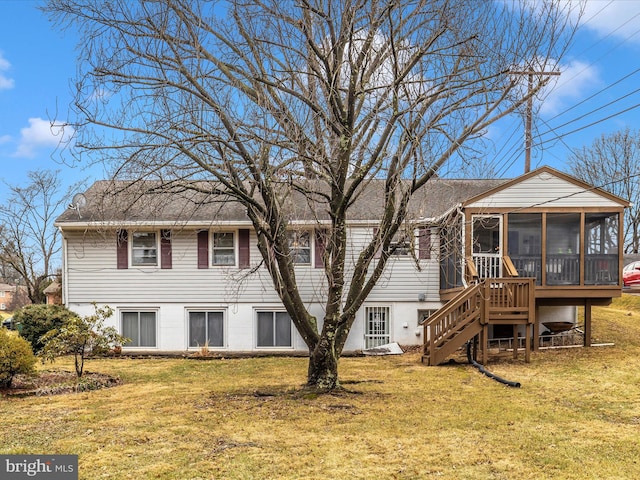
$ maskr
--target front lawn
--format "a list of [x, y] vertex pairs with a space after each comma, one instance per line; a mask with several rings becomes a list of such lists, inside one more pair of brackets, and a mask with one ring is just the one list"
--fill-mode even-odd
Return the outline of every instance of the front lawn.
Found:
[[[424, 367], [416, 354], [393, 357], [342, 358], [341, 375], [347, 391], [335, 395], [315, 396], [300, 391], [308, 367], [304, 358], [265, 358], [200, 361], [183, 359], [91, 359], [85, 369], [121, 378], [121, 384], [101, 390], [49, 396], [0, 399], [0, 454], [78, 454], [81, 479], [326, 479], [615, 479], [640, 478], [640, 297], [625, 296], [609, 308], [594, 309], [594, 336], [600, 342], [614, 342], [616, 346], [547, 351], [533, 355], [530, 365], [520, 360], [491, 363], [488, 369], [506, 379], [521, 381], [521, 389], [509, 388], [486, 377], [466, 364]], [[55, 363], [53, 368], [73, 370], [73, 364], [67, 360]]]

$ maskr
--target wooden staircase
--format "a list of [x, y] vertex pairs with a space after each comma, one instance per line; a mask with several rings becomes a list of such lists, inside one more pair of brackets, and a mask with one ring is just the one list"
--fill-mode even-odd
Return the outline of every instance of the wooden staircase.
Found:
[[[493, 324], [514, 325], [514, 333], [517, 325], [525, 325], [526, 337], [525, 344], [525, 359], [529, 361], [532, 325], [535, 319], [534, 306], [534, 278], [494, 278], [480, 281], [464, 289], [424, 323], [424, 342], [422, 360], [429, 365], [439, 365], [475, 336], [480, 335], [480, 349], [484, 363], [486, 363], [487, 351], [488, 325]], [[517, 356], [516, 349], [513, 356]]]

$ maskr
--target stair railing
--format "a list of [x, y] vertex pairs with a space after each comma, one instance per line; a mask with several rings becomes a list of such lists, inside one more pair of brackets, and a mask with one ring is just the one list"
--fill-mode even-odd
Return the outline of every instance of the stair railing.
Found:
[[482, 282], [469, 287], [462, 291], [432, 316], [424, 323], [424, 338], [429, 340], [424, 342], [423, 353], [423, 359], [435, 353], [437, 349], [449, 340], [457, 333], [475, 321], [479, 320], [481, 324], [485, 323], [483, 320], [486, 314], [486, 306], [482, 299], [485, 289], [485, 284]]

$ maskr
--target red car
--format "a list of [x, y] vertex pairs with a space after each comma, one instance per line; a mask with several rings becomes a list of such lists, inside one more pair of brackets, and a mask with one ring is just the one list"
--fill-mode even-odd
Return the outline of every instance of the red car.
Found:
[[640, 261], [636, 261], [625, 266], [623, 270], [623, 284], [625, 287], [636, 286], [640, 285]]

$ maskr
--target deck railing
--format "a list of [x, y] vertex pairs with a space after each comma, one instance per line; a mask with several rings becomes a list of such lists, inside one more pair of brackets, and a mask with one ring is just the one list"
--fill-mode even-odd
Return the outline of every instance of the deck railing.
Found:
[[533, 309], [535, 304], [534, 297], [534, 278], [511, 277], [498, 279], [490, 283], [491, 288], [488, 289], [489, 301], [489, 323], [504, 323], [508, 324], [519, 323], [529, 323], [533, 321], [534, 314]]
[[482, 293], [485, 285], [481, 283], [465, 289], [461, 292], [427, 320], [424, 325], [423, 361], [427, 361], [429, 365], [437, 365], [449, 354], [475, 335], [478, 331], [468, 332], [471, 336], [453, 344], [444, 353], [441, 349], [456, 336], [470, 325], [476, 323], [479, 328], [484, 312], [485, 304]]
[[431, 365], [436, 365], [442, 362], [457, 349], [484, 329], [487, 324], [532, 324], [534, 317], [534, 278], [511, 277], [505, 278], [487, 279], [467, 288], [461, 292], [427, 320], [424, 325], [423, 361]]
[[472, 256], [476, 270], [480, 279], [489, 278], [498, 278], [502, 276], [502, 257], [498, 254], [480, 254], [474, 253]]

